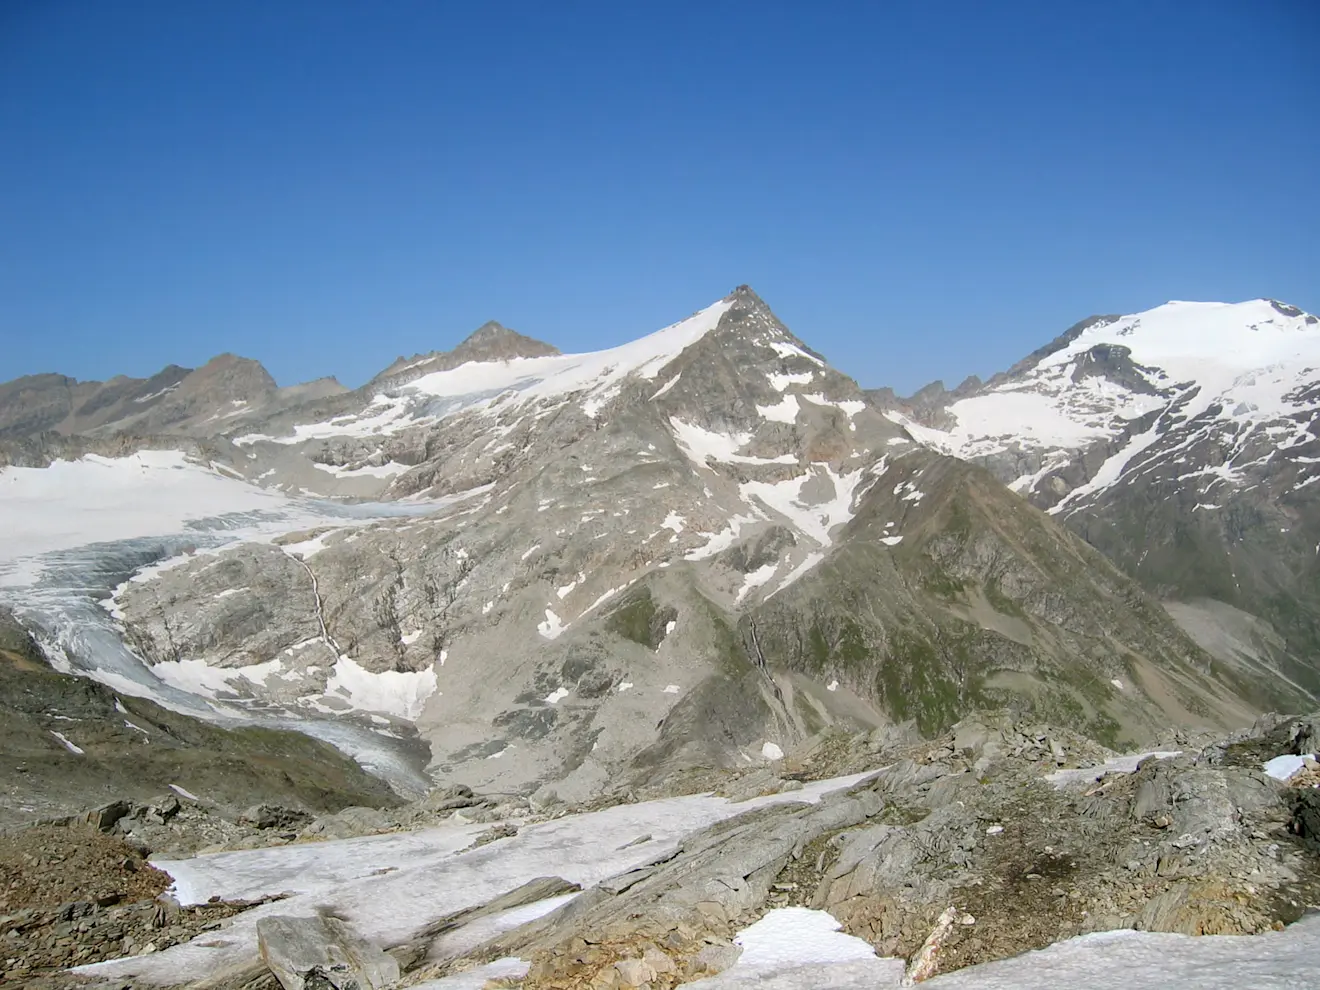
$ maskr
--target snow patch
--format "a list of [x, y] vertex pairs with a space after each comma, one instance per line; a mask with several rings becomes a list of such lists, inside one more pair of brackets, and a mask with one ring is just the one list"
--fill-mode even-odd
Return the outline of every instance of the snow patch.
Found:
[[749, 593], [767, 583], [773, 578], [779, 567], [779, 562], [777, 561], [765, 565], [745, 575], [743, 584], [735, 598], [735, 605], [740, 604]]
[[545, 618], [537, 627], [538, 632], [544, 639], [553, 640], [559, 637], [567, 627], [553, 610], [546, 608], [545, 613]]
[[427, 701], [439, 689], [434, 669], [430, 668], [420, 671], [392, 671], [370, 672], [351, 658], [345, 655], [339, 657], [327, 682], [325, 694], [345, 698], [354, 709], [393, 715], [414, 722], [421, 714]]
[[757, 922], [741, 931], [733, 941], [744, 948], [733, 969], [775, 970], [812, 964], [838, 963], [877, 958], [874, 949], [865, 940], [842, 933], [842, 924], [827, 912], [800, 907], [774, 908]]
[[767, 376], [769, 383], [776, 391], [783, 392], [792, 384], [808, 384], [815, 378], [815, 371], [805, 371], [807, 372], [782, 374], [772, 373]]
[[778, 403], [767, 406], [756, 405], [757, 411], [764, 419], [789, 424], [794, 424], [800, 409], [798, 395], [785, 395]]
[[76, 755], [85, 755], [85, 751], [71, 741], [65, 736], [59, 732], [51, 730], [51, 734], [57, 739], [71, 752]]
[[1316, 761], [1316, 756], [1309, 754], [1301, 755], [1283, 754], [1268, 761], [1261, 767], [1264, 773], [1274, 779], [1285, 782], [1309, 764], [1314, 765]]
[[680, 448], [693, 464], [700, 468], [707, 468], [709, 459], [719, 462], [761, 465], [798, 463], [798, 457], [792, 454], [786, 454], [771, 458], [744, 455], [737, 452], [751, 441], [751, 434], [745, 433], [726, 434], [710, 431], [696, 425], [671, 417], [670, 422], [676, 440]]

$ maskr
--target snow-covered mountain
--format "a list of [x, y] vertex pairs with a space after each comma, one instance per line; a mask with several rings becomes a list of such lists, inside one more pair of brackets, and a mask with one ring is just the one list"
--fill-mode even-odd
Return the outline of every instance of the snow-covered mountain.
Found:
[[1320, 320], [1289, 305], [1260, 299], [1238, 304], [1171, 302], [1141, 314], [1089, 318], [988, 383], [967, 382], [953, 394], [931, 386], [907, 402], [879, 395], [890, 417], [926, 444], [990, 468], [1005, 483], [1069, 525], [1162, 597], [1174, 600], [1173, 610], [1205, 645], [1223, 656], [1269, 659], [1314, 690], [1320, 683], [1313, 658], [1320, 634]]
[[[485, 788], [529, 790], [543, 785], [568, 801], [722, 765], [771, 759], [819, 731], [907, 720], [935, 733], [972, 708], [1005, 705], [1072, 722], [1113, 743], [1151, 738], [1173, 724], [1242, 724], [1262, 707], [1286, 707], [1299, 691], [1281, 680], [1245, 684], [1215, 668], [1166, 614], [1097, 553], [979, 469], [917, 442], [744, 288], [656, 334], [598, 353], [571, 355], [491, 324], [451, 352], [401, 360], [363, 389], [195, 426], [192, 437], [27, 437], [5, 448], [13, 466], [0, 475], [0, 510], [25, 526], [69, 517], [35, 510], [14, 493], [70, 466], [171, 456], [182, 460], [151, 470], [204, 472], [242, 492], [244, 527], [226, 544], [215, 521], [199, 524], [210, 535], [181, 556], [197, 513], [135, 535], [155, 537], [168, 561], [120, 583], [107, 604], [124, 637], [147, 677], [227, 710], [354, 724], [386, 735], [417, 730], [431, 747], [431, 774]], [[407, 515], [366, 507], [355, 519], [327, 514], [325, 497], [406, 506]], [[70, 641], [70, 665], [106, 677], [94, 650]], [[122, 471], [141, 481], [144, 507], [159, 491], [153, 473]], [[42, 554], [9, 564], [12, 574], [42, 574]], [[77, 530], [54, 538], [61, 548], [84, 545]]]

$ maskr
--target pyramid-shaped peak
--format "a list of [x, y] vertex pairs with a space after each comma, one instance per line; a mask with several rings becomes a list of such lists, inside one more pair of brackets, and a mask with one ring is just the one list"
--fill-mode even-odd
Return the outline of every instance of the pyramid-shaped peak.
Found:
[[519, 333], [495, 321], [487, 321], [460, 343], [452, 353], [473, 361], [504, 360], [521, 357], [525, 358], [559, 354], [559, 350], [551, 345]]

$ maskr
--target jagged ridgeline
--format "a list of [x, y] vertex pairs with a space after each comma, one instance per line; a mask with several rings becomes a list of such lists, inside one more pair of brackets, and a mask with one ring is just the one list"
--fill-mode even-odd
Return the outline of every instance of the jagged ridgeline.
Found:
[[[574, 355], [489, 322], [453, 350], [398, 359], [362, 388], [280, 387], [233, 357], [130, 387], [27, 379], [5, 386], [2, 423], [24, 480], [76, 457], [108, 485], [183, 479], [260, 495], [298, 524], [191, 556], [118, 588], [112, 600], [121, 634], [161, 681], [250, 711], [419, 732], [431, 750], [431, 773], [490, 791], [534, 791], [571, 802], [662, 781], [700, 783], [704, 770], [775, 759], [812, 736], [907, 721], [935, 735], [975, 708], [999, 707], [1073, 727], [1112, 747], [1146, 742], [1177, 726], [1241, 726], [1263, 710], [1308, 708], [1315, 663], [1298, 652], [1312, 618], [1308, 564], [1291, 531], [1313, 544], [1314, 389], [1284, 388], [1289, 409], [1251, 417], [1197, 397], [1238, 387], [1215, 381], [1196, 390], [1137, 351], [1155, 316], [1094, 319], [990, 382], [924, 390], [917, 402], [865, 391], [788, 330], [751, 289], [746, 287], [660, 332], [606, 351]], [[1185, 432], [1212, 410], [1251, 421], [1257, 458], [1270, 436], [1289, 452], [1288, 492], [1213, 497], [1265, 499], [1261, 525], [1230, 547], [1199, 538], [1208, 472], [1183, 481], [1172, 466], [1189, 448], [1156, 423]], [[1132, 402], [1082, 416], [1104, 448], [1064, 448], [1048, 437], [1032, 402], [1074, 411], [1069, 394], [1111, 396], [1121, 387]], [[1293, 334], [1261, 348], [1311, 345], [1310, 317], [1263, 303], [1253, 332]], [[1117, 484], [1156, 450], [1168, 450], [1163, 480], [1118, 522], [1114, 504], [1130, 505], [1146, 481]], [[310, 496], [365, 503], [356, 516], [310, 516]], [[1226, 565], [1255, 589], [1230, 595], [1215, 576]], [[1255, 640], [1220, 635], [1230, 619], [1249, 626]], [[1202, 463], [1239, 470], [1210, 447], [1198, 448]], [[976, 410], [1007, 401], [987, 426]], [[151, 415], [119, 414], [140, 399]], [[1240, 442], [1225, 426], [1212, 443]], [[37, 420], [13, 409], [48, 408]], [[95, 657], [73, 658], [94, 674]]]

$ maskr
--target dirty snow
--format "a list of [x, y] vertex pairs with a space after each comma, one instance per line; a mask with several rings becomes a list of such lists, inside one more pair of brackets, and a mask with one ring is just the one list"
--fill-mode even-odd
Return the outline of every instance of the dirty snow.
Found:
[[[202, 903], [213, 896], [236, 900], [287, 890], [292, 896], [236, 916], [218, 939], [211, 933], [161, 952], [98, 964], [83, 970], [144, 986], [179, 982], [255, 959], [255, 923], [262, 917], [277, 914], [309, 916], [328, 903], [358, 931], [379, 944], [398, 942], [439, 917], [480, 904], [540, 876], [555, 874], [585, 887], [665, 857], [690, 833], [758, 806], [817, 801], [821, 794], [855, 785], [870, 773], [808, 784], [803, 790], [735, 803], [706, 794], [610, 808], [522, 827], [517, 836], [467, 849], [486, 825], [451, 823], [417, 831], [225, 853], [155, 863], [174, 877], [173, 891], [183, 905]], [[1313, 986], [1314, 946], [1320, 935], [1320, 916], [1312, 915], [1282, 931], [1256, 936], [1187, 936], [1124, 931], [1083, 936], [1032, 953], [935, 978], [924, 984], [934, 990], [1050, 990], [1073, 986], [1097, 990], [1293, 990]], [[902, 964], [863, 955], [864, 943], [841, 936], [830, 917], [798, 908], [773, 912], [738, 935], [745, 952], [732, 969], [693, 988], [778, 987], [788, 990], [897, 988]], [[540, 915], [565, 899], [531, 905], [482, 922], [493, 932]], [[451, 988], [481, 986], [494, 969], [422, 985]], [[497, 972], [515, 974], [525, 969], [522, 963], [505, 959]], [[872, 967], [861, 980], [855, 967], [886, 966], [883, 980]]]
[[1047, 774], [1044, 778], [1057, 788], [1062, 789], [1072, 786], [1092, 784], [1108, 773], [1133, 773], [1142, 761], [1152, 758], [1161, 760], [1173, 758], [1181, 755], [1181, 751], [1149, 751], [1141, 753], [1113, 758], [1097, 766], [1088, 768], [1059, 770]]
[[856, 775], [807, 784], [803, 790], [736, 803], [706, 794], [617, 807], [521, 827], [518, 835], [462, 852], [488, 825], [451, 823], [416, 831], [208, 855], [185, 860], [153, 862], [174, 877], [173, 893], [184, 906], [202, 903], [214, 896], [235, 900], [288, 890], [293, 896], [237, 915], [218, 940], [213, 933], [160, 952], [86, 967], [87, 971], [123, 979], [135, 977], [134, 987], [183, 981], [255, 958], [255, 924], [261, 917], [278, 914], [310, 917], [320, 905], [333, 904], [340, 915], [366, 937], [380, 943], [401, 941], [421, 926], [456, 911], [475, 906], [538, 877], [551, 874], [587, 886], [665, 856], [689, 833], [758, 807], [784, 803], [815, 803], [825, 793], [854, 785], [872, 774]]
[[392, 477], [410, 470], [412, 466], [392, 461], [379, 465], [365, 464], [355, 468], [347, 468], [342, 466], [313, 462], [313, 466], [318, 470], [332, 475], [337, 478], [347, 478], [370, 477], [381, 479]]

